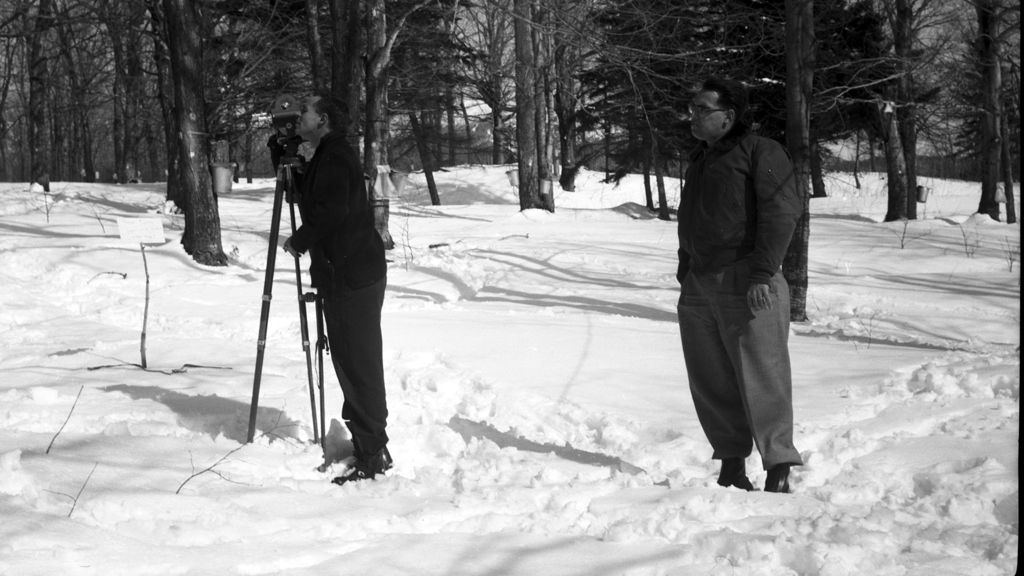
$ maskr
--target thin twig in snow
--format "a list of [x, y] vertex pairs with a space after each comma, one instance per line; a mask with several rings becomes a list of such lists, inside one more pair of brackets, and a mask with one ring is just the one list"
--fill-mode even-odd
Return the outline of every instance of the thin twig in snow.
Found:
[[90, 209], [91, 208], [95, 218], [97, 220], [101, 227], [103, 234], [106, 234], [105, 226], [94, 206], [90, 205]]
[[93, 467], [89, 474], [83, 483], [73, 500], [72, 506], [69, 512], [67, 517], [70, 518], [77, 505], [77, 503], [80, 497], [92, 476], [98, 466], [98, 462], [96, 462]]
[[224, 455], [208, 467], [192, 474], [181, 483], [175, 492], [175, 494], [180, 494], [180, 492], [187, 483], [193, 479], [207, 472], [211, 472], [220, 477], [226, 479], [218, 472], [213, 469], [233, 454], [246, 446], [245, 444], [241, 444]]
[[84, 385], [82, 385], [65, 420], [51, 440], [44, 454], [49, 454], [52, 447], [55, 441], [66, 425], [70, 418], [73, 412], [84, 389]]

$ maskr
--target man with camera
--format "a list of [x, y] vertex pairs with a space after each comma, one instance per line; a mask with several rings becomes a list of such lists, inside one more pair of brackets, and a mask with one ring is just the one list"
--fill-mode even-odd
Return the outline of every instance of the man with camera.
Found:
[[[387, 447], [386, 420], [388, 416], [382, 354], [381, 313], [386, 287], [386, 262], [383, 242], [374, 225], [374, 218], [358, 156], [344, 137], [348, 111], [343, 101], [326, 94], [316, 94], [303, 99], [295, 127], [296, 136], [314, 146], [314, 154], [297, 180], [297, 198], [302, 224], [284, 243], [283, 249], [294, 257], [309, 252], [311, 282], [322, 301], [324, 320], [333, 363], [344, 395], [342, 415], [351, 433], [355, 458], [353, 466], [344, 474], [333, 479], [336, 484], [373, 478], [392, 467], [392, 459]], [[275, 167], [285, 153], [288, 137], [280, 136], [269, 143]]]

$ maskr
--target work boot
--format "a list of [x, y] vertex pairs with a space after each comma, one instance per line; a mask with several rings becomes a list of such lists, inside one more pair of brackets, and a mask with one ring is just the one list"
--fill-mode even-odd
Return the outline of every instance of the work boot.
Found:
[[378, 475], [382, 475], [394, 465], [390, 454], [387, 448], [383, 447], [374, 454], [367, 456], [362, 454], [358, 454], [352, 468], [344, 474], [331, 480], [333, 484], [341, 485], [350, 482], [369, 479], [373, 479]]
[[745, 471], [745, 458], [723, 458], [720, 473], [717, 483], [721, 486], [726, 487], [736, 487], [748, 491], [753, 491], [753, 485], [747, 477]]
[[791, 464], [779, 464], [768, 470], [764, 488], [765, 492], [786, 493], [790, 493], [789, 476]]

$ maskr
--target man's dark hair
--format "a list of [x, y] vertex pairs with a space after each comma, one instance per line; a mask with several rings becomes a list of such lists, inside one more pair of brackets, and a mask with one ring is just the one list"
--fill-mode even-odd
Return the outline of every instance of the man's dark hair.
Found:
[[339, 98], [325, 92], [318, 92], [314, 94], [318, 99], [315, 106], [317, 113], [326, 115], [332, 131], [339, 132], [345, 132], [349, 118], [349, 112], [347, 104]]
[[712, 91], [717, 93], [719, 97], [719, 103], [724, 108], [730, 108], [735, 111], [737, 122], [742, 121], [746, 112], [749, 100], [748, 89], [742, 82], [728, 78], [720, 77], [712, 77], [705, 80], [701, 86], [701, 91]]

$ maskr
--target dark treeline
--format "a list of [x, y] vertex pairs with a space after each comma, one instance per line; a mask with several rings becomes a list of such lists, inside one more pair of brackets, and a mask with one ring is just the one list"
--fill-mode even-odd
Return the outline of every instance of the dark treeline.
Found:
[[[705, 76], [722, 73], [745, 81], [754, 89], [750, 120], [760, 133], [807, 149], [793, 151], [808, 161], [809, 192], [825, 195], [822, 173], [829, 168], [888, 171], [890, 187], [890, 219], [916, 218], [913, 194], [918, 176], [960, 177], [983, 182], [979, 210], [995, 218], [1019, 171], [1020, 128], [1019, 3], [1006, 0], [395, 0], [6, 0], [0, 8], [0, 181], [166, 181], [168, 197], [184, 211], [209, 212], [192, 231], [215, 224], [217, 207], [208, 203], [211, 165], [234, 166], [238, 178], [272, 175], [264, 146], [271, 130], [265, 113], [278, 95], [322, 89], [343, 98], [355, 112], [349, 132], [372, 176], [379, 166], [427, 172], [432, 202], [439, 203], [431, 172], [460, 163], [519, 163], [521, 207], [552, 207], [544, 185], [571, 188], [581, 166], [604, 171], [613, 179], [630, 172], [648, 175], [647, 206], [667, 219], [663, 178], [680, 175], [692, 142], [685, 112], [692, 89]], [[793, 92], [787, 92], [787, 66], [794, 63], [786, 22], [801, 13], [814, 16], [802, 33], [807, 47], [801, 55], [806, 134], [793, 137]], [[211, 262], [223, 261], [217, 246], [189, 246], [185, 248]]]

